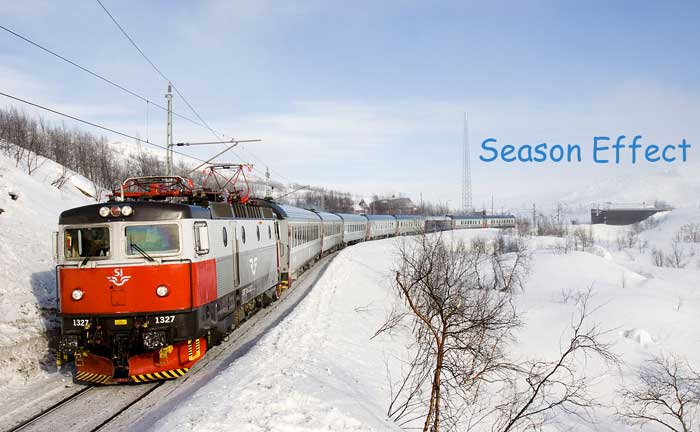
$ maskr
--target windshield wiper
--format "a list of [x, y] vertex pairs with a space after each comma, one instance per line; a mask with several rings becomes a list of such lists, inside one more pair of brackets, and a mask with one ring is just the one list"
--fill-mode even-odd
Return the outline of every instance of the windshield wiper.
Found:
[[85, 265], [89, 260], [91, 257], [92, 256], [89, 255], [85, 256], [85, 257], [81, 263], [80, 267], [86, 266]]
[[150, 262], [154, 262], [155, 261], [153, 257], [152, 257], [140, 247], [136, 244], [130, 242], [129, 244], [132, 249], [134, 249]]

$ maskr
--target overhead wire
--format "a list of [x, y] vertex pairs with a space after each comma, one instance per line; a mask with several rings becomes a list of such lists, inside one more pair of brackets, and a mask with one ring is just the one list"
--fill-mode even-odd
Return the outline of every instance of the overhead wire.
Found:
[[[0, 24], [0, 28], [10, 34], [56, 57], [63, 61], [68, 63], [77, 68], [109, 84], [148, 104], [151, 104], [162, 110], [167, 112], [167, 108], [149, 99], [142, 95], [137, 93], [94, 71], [85, 67], [50, 49], [36, 42], [31, 39], [16, 32]], [[203, 124], [189, 117], [173, 111], [173, 115], [190, 122], [201, 127], [205, 127]]]
[[[119, 23], [102, 2], [101, 0], [96, 0], [101, 7], [120, 31], [140, 54], [163, 79], [168, 82], [189, 108], [202, 123], [200, 126], [206, 127], [219, 141], [227, 135], [213, 129], [203, 118], [186, 98], [173, 83], [171, 79], [165, 75], [145, 53], [134, 40]], [[240, 148], [249, 154], [268, 168], [270, 166], [242, 146]], [[236, 157], [243, 159], [238, 153], [229, 148]], [[291, 180], [277, 173], [277, 176], [284, 178], [290, 182]]]
[[[75, 67], [146, 103], [146, 127], [148, 130], [148, 106], [152, 105], [162, 110], [168, 112], [167, 108], [128, 88], [70, 59], [43, 45], [0, 24], [0, 28], [11, 35]], [[218, 139], [227, 135], [213, 129], [202, 117], [179, 90], [146, 55], [107, 9], [101, 1], [97, 0], [100, 5], [107, 14], [122, 33], [161, 77], [169, 82], [177, 94], [181, 97], [188, 107], [200, 121], [197, 121], [189, 117], [174, 111], [172, 113], [177, 117], [187, 121], [193, 124], [207, 129]], [[276, 173], [276, 176], [291, 182], [290, 179], [273, 169], [259, 157], [241, 145], [239, 148], [264, 165], [272, 172]], [[232, 152], [235, 156], [242, 159], [240, 155], [233, 151]], [[146, 143], [150, 143], [147, 131], [147, 136]], [[225, 151], [216, 155], [221, 156]], [[184, 155], [183, 153], [176, 152], [176, 153]], [[226, 150], [231, 150], [231, 146]]]
[[[0, 95], [46, 111], [58, 115], [98, 128], [133, 140], [165, 150], [167, 149], [166, 147], [140, 138], [121, 131], [86, 120], [77, 117], [45, 106], [22, 98], [5, 93], [0, 91]], [[204, 160], [198, 158], [175, 150], [171, 150], [172, 152], [199, 162], [204, 162]]]
[[186, 98], [173, 83], [151, 60], [131, 37], [104, 5], [101, 0], [96, 0], [120, 31], [129, 41], [132, 45], [151, 66], [163, 79], [169, 83], [178, 95], [182, 98], [185, 103], [203, 124], [206, 127], [219, 139], [222, 139], [217, 134], [199, 114], [189, 102]]

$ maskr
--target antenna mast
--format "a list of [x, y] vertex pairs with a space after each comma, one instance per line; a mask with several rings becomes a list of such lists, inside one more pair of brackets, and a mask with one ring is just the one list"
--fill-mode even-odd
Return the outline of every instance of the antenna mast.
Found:
[[469, 138], [468, 131], [467, 115], [465, 111], [464, 116], [463, 145], [463, 158], [462, 187], [462, 209], [464, 213], [472, 212], [472, 198], [471, 179], [470, 156]]
[[173, 154], [172, 117], [172, 100], [173, 96], [172, 91], [172, 86], [169, 81], [167, 92], [165, 96], [167, 103], [167, 119], [166, 142], [166, 171], [168, 176], [172, 176], [173, 166]]

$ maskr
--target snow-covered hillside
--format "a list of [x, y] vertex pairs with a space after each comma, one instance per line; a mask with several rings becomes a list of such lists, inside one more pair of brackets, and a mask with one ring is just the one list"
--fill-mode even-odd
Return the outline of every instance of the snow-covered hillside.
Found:
[[[401, 358], [405, 358], [408, 338], [399, 336], [371, 338], [384, 321], [396, 299], [390, 284], [390, 269], [394, 261], [397, 240], [390, 239], [355, 245], [340, 252], [311, 292], [289, 317], [219, 376], [192, 396], [156, 425], [156, 430], [193, 429], [204, 431], [231, 429], [247, 431], [350, 430], [401, 430], [385, 416], [391, 393], [390, 387], [401, 375]], [[515, 298], [524, 323], [513, 349], [513, 357], [553, 360], [560, 355], [560, 343], [566, 338], [572, 316], [577, 309], [574, 299], [578, 293], [593, 289], [592, 305], [601, 308], [590, 318], [603, 329], [613, 330], [606, 337], [623, 361], [619, 372], [591, 359], [586, 366], [586, 374], [593, 379], [592, 393], [603, 406], [595, 411], [597, 423], [591, 425], [574, 416], [556, 419], [558, 425], [547, 430], [637, 431], [616, 421], [611, 407], [616, 397], [615, 391], [622, 382], [630, 382], [636, 367], [653, 354], [672, 353], [688, 357], [691, 363], [700, 364], [700, 329], [696, 326], [700, 295], [697, 283], [700, 271], [694, 263], [685, 269], [658, 268], [651, 264], [648, 250], [629, 249], [617, 250], [617, 237], [626, 233], [629, 228], [597, 226], [592, 229], [598, 244], [589, 251], [562, 253], [555, 246], [561, 239], [539, 237], [529, 241], [533, 252], [532, 271], [524, 291]], [[675, 215], [663, 219], [658, 227], [640, 235], [650, 240], [672, 237], [679, 223]], [[494, 231], [480, 230], [446, 234], [465, 239], [477, 236], [492, 237]], [[700, 218], [699, 211], [678, 212], [683, 220]], [[660, 430], [650, 426], [643, 430]]]
[[9, 385], [22, 385], [25, 380], [38, 376], [43, 368], [50, 370], [52, 359], [48, 358], [46, 332], [47, 326], [54, 325], [48, 321], [56, 304], [54, 267], [51, 239], [52, 233], [56, 228], [60, 212], [69, 208], [89, 203], [91, 199], [82, 194], [78, 189], [91, 190], [91, 185], [87, 180], [77, 175], [72, 175], [60, 190], [50, 184], [61, 175], [62, 170], [60, 166], [48, 160], [43, 161], [39, 169], [30, 176], [10, 158], [0, 154], [0, 220], [0, 353], [0, 390]]

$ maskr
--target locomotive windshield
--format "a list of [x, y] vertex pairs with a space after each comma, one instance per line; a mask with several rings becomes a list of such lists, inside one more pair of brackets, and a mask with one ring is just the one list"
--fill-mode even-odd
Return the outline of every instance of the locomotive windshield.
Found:
[[129, 255], [143, 255], [139, 250], [148, 253], [163, 254], [172, 253], [176, 253], [180, 250], [179, 229], [178, 224], [160, 224], [158, 225], [134, 225], [125, 227], [126, 247], [126, 253]]
[[84, 228], [74, 228], [66, 229], [64, 234], [65, 256], [68, 259], [73, 259], [89, 257], [110, 257], [110, 239], [108, 227], [86, 227]]

